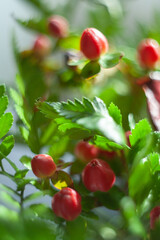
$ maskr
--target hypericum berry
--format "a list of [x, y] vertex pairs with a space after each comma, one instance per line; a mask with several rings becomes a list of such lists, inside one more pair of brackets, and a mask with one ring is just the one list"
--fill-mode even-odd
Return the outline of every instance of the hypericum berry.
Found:
[[92, 145], [85, 141], [81, 141], [76, 145], [75, 150], [75, 154], [78, 159], [86, 163], [87, 162], [88, 162], [93, 159], [97, 157], [99, 152], [99, 149], [93, 145]]
[[56, 169], [56, 165], [53, 160], [52, 157], [46, 154], [39, 154], [35, 156], [34, 157], [31, 161], [31, 165], [33, 173], [39, 178], [43, 178], [50, 177], [55, 173]]
[[141, 41], [138, 47], [138, 58], [140, 65], [144, 68], [149, 69], [153, 69], [157, 63], [159, 59], [160, 54], [160, 50], [159, 45], [157, 41], [153, 39], [145, 39]]
[[43, 56], [47, 55], [50, 51], [51, 47], [51, 43], [49, 39], [45, 36], [43, 35], [41, 35], [37, 37], [34, 43], [33, 47], [33, 51], [35, 54], [35, 55], [43, 57]]
[[131, 131], [127, 131], [126, 133], [125, 131], [126, 141], [127, 139], [127, 144], [130, 148], [131, 146], [129, 138], [130, 134], [131, 136]]
[[95, 60], [99, 58], [101, 54], [103, 54], [107, 52], [108, 50], [108, 42], [105, 36], [98, 30], [94, 28], [86, 28], [82, 34], [80, 42], [80, 48], [81, 52], [85, 55], [85, 57], [91, 60]]
[[81, 212], [81, 197], [78, 192], [68, 187], [66, 188], [64, 188], [53, 196], [52, 203], [52, 208], [54, 213], [59, 217], [63, 218], [68, 221], [72, 221], [73, 220], [79, 216]]
[[51, 17], [50, 17], [48, 21], [48, 27], [50, 34], [57, 38], [63, 38], [67, 36], [69, 31], [69, 25], [67, 20], [63, 17], [61, 16], [55, 15]]
[[160, 206], [157, 206], [151, 210], [150, 215], [150, 228], [153, 229], [154, 229], [156, 221], [159, 219], [160, 219]]
[[99, 191], [106, 192], [112, 188], [116, 178], [114, 172], [106, 162], [100, 159], [93, 159], [87, 164], [82, 173], [82, 180], [85, 186], [88, 190], [92, 192]]
[[111, 159], [115, 157], [116, 156], [116, 152], [114, 151], [110, 151], [99, 149], [99, 156], [106, 159]]

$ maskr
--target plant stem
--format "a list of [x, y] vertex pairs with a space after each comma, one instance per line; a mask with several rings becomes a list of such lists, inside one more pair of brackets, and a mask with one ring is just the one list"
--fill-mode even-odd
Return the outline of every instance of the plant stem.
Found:
[[[16, 165], [8, 158], [0, 151], [0, 153], [3, 157], [3, 158], [7, 160], [7, 161], [16, 172], [18, 169]], [[3, 171], [4, 171], [4, 170], [3, 169]]]
[[4, 168], [2, 164], [2, 161], [0, 165], [2, 171], [5, 172]]
[[20, 196], [20, 205], [21, 209], [20, 207], [20, 213], [23, 214], [23, 207], [24, 195], [23, 197], [24, 193], [24, 187], [21, 191]]

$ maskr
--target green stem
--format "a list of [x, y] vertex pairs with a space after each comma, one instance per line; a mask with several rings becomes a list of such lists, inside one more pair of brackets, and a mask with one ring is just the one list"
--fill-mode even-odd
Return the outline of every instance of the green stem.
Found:
[[0, 173], [2, 175], [4, 175], [12, 179], [13, 181], [14, 176], [10, 174], [5, 171], [2, 172], [1, 170]]
[[5, 172], [2, 162], [1, 162], [0, 166], [2, 171]]
[[20, 207], [20, 213], [23, 214], [23, 209], [24, 195], [24, 189], [22, 189], [20, 195], [20, 205], [21, 209]]
[[[14, 170], [17, 171], [19, 170], [15, 164], [8, 158], [0, 151], [0, 153], [3, 157], [3, 158], [7, 160], [7, 161]], [[3, 171], [4, 171], [4, 170], [3, 169]]]

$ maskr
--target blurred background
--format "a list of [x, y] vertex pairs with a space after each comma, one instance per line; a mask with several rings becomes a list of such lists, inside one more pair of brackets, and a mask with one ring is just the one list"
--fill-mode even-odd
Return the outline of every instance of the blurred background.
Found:
[[[24, 49], [28, 48], [31, 46], [34, 39], [34, 33], [28, 32], [16, 23], [13, 16], [15, 16], [21, 19], [27, 19], [38, 16], [38, 12], [32, 7], [23, 0], [7, 0], [3, 1], [0, 1], [0, 27], [1, 31], [0, 38], [0, 51], [1, 55], [0, 62], [0, 83], [13, 83], [15, 75], [17, 70], [16, 69], [15, 63], [12, 51], [11, 38], [13, 31], [15, 31], [18, 38], [18, 42], [21, 48]], [[152, 21], [155, 12], [160, 6], [160, 0], [131, 0], [125, 1], [127, 0], [121, 0], [120, 2], [123, 6], [125, 12], [124, 13], [123, 24], [125, 31], [128, 36], [134, 36], [137, 26], [137, 22], [141, 22], [142, 24], [147, 25]], [[55, 7], [58, 1], [58, 5], [63, 5], [63, 0], [59, 1], [55, 0], [55, 1], [48, 0], [49, 4]], [[78, 15], [75, 10], [75, 15], [77, 16], [77, 20], [74, 24], [78, 23], [81, 16], [81, 10]], [[83, 1], [79, 1], [83, 6]], [[85, 14], [83, 11], [83, 20]]]

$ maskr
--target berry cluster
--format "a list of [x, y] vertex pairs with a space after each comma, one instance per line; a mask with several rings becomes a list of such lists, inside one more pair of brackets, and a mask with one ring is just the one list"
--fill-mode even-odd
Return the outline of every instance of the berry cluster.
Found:
[[[82, 180], [85, 186], [88, 190], [92, 192], [99, 191], [105, 192], [109, 191], [112, 187], [115, 181], [116, 177], [113, 171], [107, 162], [103, 160], [96, 158], [101, 150], [85, 141], [81, 141], [76, 145], [75, 152], [77, 157], [80, 157], [80, 160], [88, 164], [84, 168], [82, 172]], [[81, 212], [81, 196], [73, 188], [66, 187], [61, 190], [53, 196], [52, 203], [52, 208], [54, 212], [57, 216], [61, 217], [69, 221], [74, 220]], [[35, 175], [39, 178], [43, 179], [48, 178], [52, 178], [56, 172], [57, 167], [52, 158], [52, 157], [46, 154], [41, 154], [34, 156], [31, 162], [32, 170]]]
[[[109, 47], [108, 42], [105, 36], [98, 30], [94, 28], [88, 28], [83, 31], [80, 41], [80, 49], [82, 53], [83, 53], [85, 57], [91, 60], [95, 60], [99, 59], [101, 55], [107, 52]], [[48, 31], [51, 36], [58, 39], [64, 38], [68, 36], [69, 32], [69, 25], [66, 19], [61, 16], [57, 15], [54, 15], [48, 19]], [[32, 49], [34, 54], [39, 57], [43, 57], [49, 53], [51, 49], [51, 43], [47, 36], [41, 35], [37, 37], [35, 41]]]
[[[48, 21], [47, 25], [49, 34], [53, 37], [59, 39], [67, 37], [69, 32], [69, 25], [66, 19], [61, 16], [57, 15], [54, 15], [48, 19]], [[41, 57], [41, 58], [45, 56], [50, 53], [51, 49], [51, 43], [48, 37], [44, 35], [41, 35], [37, 37], [33, 45], [33, 49], [32, 47], [33, 52], [37, 57]]]
[[[100, 157], [104, 159], [112, 159], [116, 156], [116, 152], [112, 151], [112, 152], [107, 151], [90, 144], [86, 141], [81, 141], [76, 144], [75, 150], [75, 157], [85, 164], [84, 168], [82, 172], [82, 181], [84, 185], [90, 192], [94, 192], [98, 191], [105, 192], [109, 191], [115, 183], [116, 177], [114, 172], [109, 165], [106, 160], [102, 160]], [[52, 199], [52, 208], [54, 213], [58, 216], [63, 218], [68, 221], [73, 220], [78, 217], [81, 212], [82, 207], [81, 206], [81, 197], [77, 191], [69, 187], [65, 187], [54, 195]], [[42, 179], [49, 178], [53, 178], [56, 173], [58, 169], [52, 157], [46, 154], [39, 154], [34, 156], [31, 162], [32, 171], [37, 177]], [[126, 134], [126, 139], [128, 146], [130, 146], [129, 137], [131, 133], [129, 130]]]

